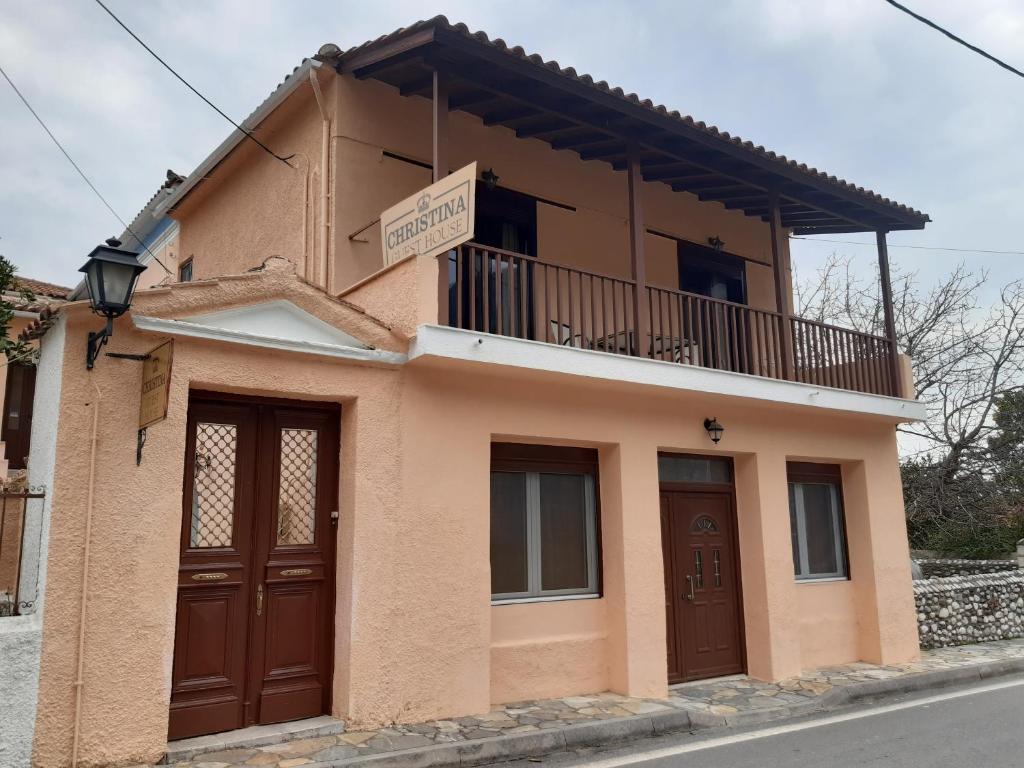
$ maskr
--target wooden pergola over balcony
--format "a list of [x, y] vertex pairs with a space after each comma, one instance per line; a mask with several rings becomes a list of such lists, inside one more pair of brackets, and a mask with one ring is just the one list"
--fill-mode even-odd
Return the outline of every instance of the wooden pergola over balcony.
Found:
[[[433, 107], [433, 164], [435, 180], [448, 173], [448, 113], [455, 109], [478, 115], [485, 125], [506, 126], [520, 137], [541, 139], [556, 149], [576, 151], [582, 159], [603, 161], [628, 175], [631, 280], [594, 274], [495, 250], [464, 248], [439, 274], [442, 322], [558, 343], [567, 335], [573, 345], [889, 395], [901, 393], [885, 233], [925, 227], [929, 216], [784, 157], [575, 72], [437, 16], [342, 53], [324, 48], [319, 56], [343, 74], [380, 80], [397, 88], [403, 95], [430, 97]], [[644, 214], [639, 191], [641, 181], [660, 182], [769, 223], [778, 311], [769, 312], [647, 285]], [[875, 337], [791, 317], [783, 252], [787, 230], [797, 235], [874, 232], [877, 238], [886, 330], [886, 337]], [[518, 287], [520, 308], [487, 306], [495, 300], [512, 301]], [[471, 281], [456, 290], [454, 307], [450, 305], [452, 269], [456, 280]], [[463, 306], [475, 287], [473, 306]], [[566, 312], [567, 323], [549, 314]], [[623, 303], [604, 308], [604, 300]]]

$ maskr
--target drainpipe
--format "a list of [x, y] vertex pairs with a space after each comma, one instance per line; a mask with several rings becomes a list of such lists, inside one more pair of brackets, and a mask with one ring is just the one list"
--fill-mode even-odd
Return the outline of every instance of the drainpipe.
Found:
[[309, 72], [310, 81], [322, 119], [321, 197], [320, 226], [321, 232], [319, 274], [319, 284], [326, 290], [330, 291], [329, 283], [332, 276], [333, 270], [328, 260], [329, 224], [328, 220], [329, 202], [329, 195], [330, 131], [330, 117], [325, 99], [314, 69]]
[[80, 737], [81, 707], [82, 701], [86, 620], [90, 557], [91, 553], [91, 535], [95, 478], [95, 469], [99, 411], [101, 398], [98, 386], [92, 382], [95, 392], [91, 433], [88, 484], [87, 488], [83, 560], [80, 593], [80, 616], [79, 620], [76, 676], [74, 684], [75, 693], [71, 766], [75, 768], [78, 764], [78, 756]]
[[303, 276], [308, 282], [314, 282], [310, 238], [311, 221], [310, 202], [312, 178], [312, 167], [308, 156], [303, 153], [294, 153], [294, 157], [305, 161], [305, 167], [303, 187], [302, 222], [301, 251], [304, 263]]

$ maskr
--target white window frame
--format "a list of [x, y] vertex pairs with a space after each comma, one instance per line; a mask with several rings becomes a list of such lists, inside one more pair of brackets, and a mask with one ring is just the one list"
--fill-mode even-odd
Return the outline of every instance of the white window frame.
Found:
[[[812, 482], [790, 481], [789, 486], [793, 489], [792, 497], [797, 527], [797, 541], [798, 557], [796, 579], [801, 582], [835, 580], [845, 580], [850, 578], [846, 558], [844, 517], [842, 513], [841, 500], [838, 483], [830, 482]], [[806, 514], [803, 491], [804, 487], [813, 485], [827, 486], [830, 490], [831, 508], [834, 537], [833, 545], [836, 555], [837, 571], [829, 573], [810, 573], [806, 523]]]
[[[492, 473], [520, 474], [525, 476], [526, 494], [527, 544], [526, 548], [528, 589], [524, 592], [502, 593], [492, 593], [491, 599], [492, 605], [598, 597], [598, 557], [597, 546], [596, 493], [593, 475], [581, 472], [504, 470], [496, 469]], [[580, 476], [584, 477], [584, 494], [587, 582], [586, 587], [556, 590], [542, 590], [542, 579], [540, 479], [541, 474]]]

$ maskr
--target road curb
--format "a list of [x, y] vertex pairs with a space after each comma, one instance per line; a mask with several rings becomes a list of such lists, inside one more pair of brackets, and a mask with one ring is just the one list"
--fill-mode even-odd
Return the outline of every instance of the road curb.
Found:
[[457, 766], [467, 768], [520, 759], [535, 758], [578, 748], [609, 746], [670, 733], [716, 727], [737, 727], [781, 720], [833, 709], [851, 702], [879, 695], [907, 693], [990, 679], [1024, 671], [1024, 658], [1001, 660], [963, 667], [924, 672], [836, 687], [815, 699], [783, 706], [723, 714], [700, 710], [671, 709], [640, 715], [570, 724], [562, 727], [424, 747], [323, 762], [308, 763], [301, 768], [453, 768]]

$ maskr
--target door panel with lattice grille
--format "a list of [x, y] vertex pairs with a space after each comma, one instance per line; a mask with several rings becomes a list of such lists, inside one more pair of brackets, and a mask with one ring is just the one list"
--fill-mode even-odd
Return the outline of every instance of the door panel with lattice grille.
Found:
[[330, 710], [331, 634], [334, 540], [331, 512], [337, 507], [338, 408], [237, 400], [222, 402], [200, 395], [190, 402], [184, 489], [180, 572], [169, 737], [180, 738], [253, 725], [316, 716]]
[[248, 406], [193, 403], [189, 412], [184, 485], [182, 538], [169, 727], [169, 738], [179, 738], [240, 727], [244, 718], [249, 637], [247, 625], [252, 589], [252, 538], [256, 500], [252, 478], [255, 473], [257, 414]]

